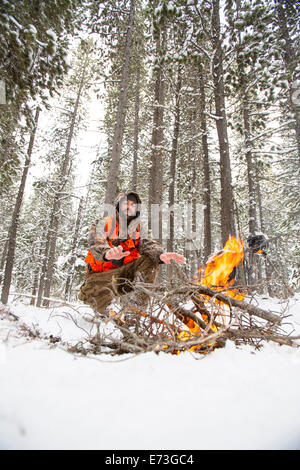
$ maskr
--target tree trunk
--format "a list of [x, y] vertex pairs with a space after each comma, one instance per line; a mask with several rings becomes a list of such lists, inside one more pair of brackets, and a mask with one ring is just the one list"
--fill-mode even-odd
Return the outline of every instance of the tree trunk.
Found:
[[72, 285], [74, 273], [74, 267], [76, 259], [77, 258], [76, 251], [78, 244], [80, 225], [81, 225], [82, 217], [83, 204], [84, 200], [82, 196], [78, 208], [77, 216], [73, 238], [72, 248], [70, 261], [69, 266], [69, 272], [66, 283], [65, 290], [65, 299], [69, 301], [70, 297]]
[[[264, 218], [263, 209], [262, 197], [261, 193], [259, 175], [258, 169], [256, 166], [256, 189], [258, 205], [258, 209], [260, 229], [262, 233], [265, 233], [266, 228], [265, 226], [265, 222]], [[268, 281], [271, 279], [272, 273], [269, 264], [265, 258], [262, 264], [264, 267], [266, 278]], [[270, 282], [268, 282], [267, 287], [269, 295], [272, 296], [273, 292], [271, 287]]]
[[[180, 93], [182, 84], [181, 73], [182, 68], [180, 64], [178, 67], [178, 73], [176, 90], [175, 113], [174, 125], [171, 154], [170, 167], [170, 173], [169, 196], [169, 207], [174, 206], [175, 200], [175, 189], [176, 167], [177, 154], [179, 133], [180, 127]], [[169, 215], [169, 227], [167, 245], [167, 252], [174, 252], [174, 212], [170, 210]], [[173, 268], [172, 264], [167, 265], [167, 277], [170, 278], [173, 272]]]
[[225, 99], [223, 75], [223, 53], [220, 32], [219, 0], [213, 0], [212, 23], [212, 40], [214, 52], [212, 65], [213, 71], [214, 92], [217, 130], [219, 143], [220, 159], [221, 187], [221, 235], [223, 247], [230, 235], [235, 235], [234, 211], [232, 183], [228, 137], [227, 128], [227, 121], [225, 107]]
[[36, 302], [36, 297], [38, 289], [39, 279], [39, 268], [37, 267], [35, 267], [34, 274], [32, 292], [32, 297], [30, 303], [30, 305], [34, 306]]
[[50, 240], [51, 230], [53, 223], [54, 216], [53, 207], [52, 210], [49, 222], [48, 232], [47, 232], [45, 248], [44, 250], [43, 261], [40, 278], [39, 281], [39, 285], [37, 299], [36, 306], [39, 307], [41, 306], [45, 283], [45, 279], [47, 270], [48, 260], [48, 256], [50, 244]]
[[[84, 68], [78, 90], [70, 125], [67, 142], [66, 149], [59, 176], [58, 181], [59, 186], [55, 192], [54, 197], [52, 215], [52, 223], [49, 228], [49, 247], [47, 268], [44, 286], [44, 297], [49, 298], [50, 296], [51, 286], [54, 269], [56, 246], [60, 221], [61, 199], [61, 194], [66, 184], [70, 169], [71, 149], [77, 115], [81, 96], [84, 85], [85, 76], [84, 75]], [[49, 300], [45, 300], [43, 303], [44, 306], [49, 306]]]
[[202, 67], [199, 74], [200, 82], [200, 124], [202, 135], [201, 139], [202, 139], [203, 166], [204, 180], [204, 194], [203, 198], [204, 204], [204, 257], [206, 261], [211, 254], [212, 252], [212, 244], [211, 221], [211, 192], [210, 169], [209, 156], [207, 134], [207, 126], [205, 113], [206, 107], [206, 102], [204, 82], [204, 73]]
[[118, 104], [116, 116], [116, 120], [112, 145], [111, 159], [107, 183], [105, 202], [107, 204], [113, 204], [115, 198], [120, 166], [120, 158], [122, 147], [126, 113], [127, 99], [127, 93], [129, 81], [129, 70], [132, 48], [132, 39], [134, 28], [134, 23], [136, 0], [131, 0], [130, 8], [129, 21], [126, 37], [126, 43], [124, 59]]
[[[248, 92], [246, 90], [247, 82], [244, 69], [243, 60], [238, 51], [237, 54], [237, 59], [239, 79], [241, 91], [242, 113], [243, 117], [244, 137], [245, 154], [247, 167], [248, 197], [248, 218], [249, 236], [254, 236], [257, 229], [256, 196], [255, 191], [255, 173], [250, 139], [251, 135], [251, 128], [249, 108], [248, 102], [249, 102]], [[249, 285], [257, 284], [258, 268], [258, 258], [251, 249], [249, 255], [248, 280]], [[239, 39], [239, 48], [240, 46], [240, 37]]]
[[249, 213], [249, 219], [248, 223], [249, 229], [249, 234], [254, 235], [257, 228], [256, 202], [255, 187], [255, 176], [253, 160], [252, 153], [250, 146], [250, 122], [249, 111], [247, 103], [247, 96], [243, 96], [243, 119], [244, 125], [245, 145], [246, 151], [245, 151], [247, 167], [248, 190], [249, 204], [248, 215]]
[[3, 277], [2, 272], [5, 266], [5, 262], [7, 254], [8, 248], [9, 239], [7, 239], [4, 245], [4, 246], [1, 259], [0, 268], [0, 284], [1, 286], [2, 282]]
[[134, 140], [133, 159], [132, 182], [132, 190], [137, 192], [137, 174], [138, 170], [137, 166], [138, 158], [138, 148], [139, 126], [139, 121], [140, 99], [140, 78], [141, 64], [139, 61], [137, 72], [137, 78], [135, 98], [135, 107], [134, 130]]
[[[244, 96], [242, 105], [243, 109], [244, 134], [245, 136], [245, 145], [246, 151], [245, 151], [247, 166], [248, 192], [249, 201], [248, 210], [249, 217], [248, 219], [249, 235], [252, 236], [255, 234], [257, 228], [256, 209], [254, 171], [253, 161], [252, 156], [252, 152], [250, 148], [250, 123], [249, 112], [247, 102], [247, 96]], [[256, 284], [257, 278], [257, 271], [258, 265], [256, 256], [251, 249], [249, 255], [249, 280], [248, 278], [249, 285]]]
[[10, 227], [9, 234], [8, 250], [4, 275], [3, 286], [1, 298], [1, 303], [6, 304], [8, 300], [12, 277], [13, 267], [15, 255], [16, 244], [18, 228], [20, 216], [21, 208], [23, 200], [25, 187], [30, 164], [39, 116], [40, 110], [38, 106], [35, 115], [34, 126], [30, 138], [27, 154], [19, 188], [15, 205], [12, 217], [12, 222]]
[[260, 225], [260, 229], [264, 234], [265, 230], [265, 224], [263, 210], [262, 198], [260, 184], [259, 176], [259, 172], [257, 167], [257, 165], [255, 170], [256, 172], [256, 189], [258, 205], [259, 221]]
[[36, 297], [38, 289], [39, 273], [39, 268], [37, 267], [35, 267], [34, 274], [33, 284], [32, 291], [32, 297], [30, 303], [31, 306], [34, 306], [36, 302]]
[[[161, 208], [162, 198], [162, 165], [163, 153], [162, 148], [164, 136], [163, 128], [164, 122], [165, 85], [165, 81], [163, 77], [163, 69], [166, 35], [165, 23], [163, 22], [160, 27], [160, 31], [156, 40], [156, 56], [159, 61], [159, 65], [156, 74], [154, 103], [153, 126], [151, 144], [152, 147], [149, 192], [149, 216], [153, 216], [152, 205], [156, 205], [156, 209]], [[157, 237], [162, 244], [162, 220], [161, 211], [159, 210], [158, 220], [159, 224], [158, 229]], [[151, 224], [151, 220], [149, 217], [149, 228], [153, 230]]]
[[39, 255], [38, 260], [35, 258], [34, 248], [33, 251], [34, 268], [33, 275], [33, 280], [32, 293], [32, 297], [30, 303], [30, 305], [35, 305], [37, 300], [36, 296], [38, 291], [39, 281], [40, 265], [39, 260], [42, 255], [42, 249], [40, 245], [39, 251]]
[[293, 81], [298, 77], [292, 75], [296, 72], [296, 67], [298, 62], [295, 51], [293, 46], [288, 28], [285, 12], [281, 1], [277, 0], [276, 3], [276, 9], [278, 17], [281, 36], [285, 42], [283, 48], [284, 54], [283, 56], [287, 72], [290, 76], [290, 80], [292, 83], [290, 83], [289, 96], [290, 106], [293, 111], [295, 115], [295, 134], [297, 145], [299, 168], [300, 166], [300, 105], [299, 101], [293, 98], [295, 91], [293, 87]]
[[[197, 152], [193, 159], [192, 176], [192, 189], [193, 189], [191, 193], [192, 197], [191, 201], [192, 219], [191, 229], [193, 234], [196, 233], [197, 227], [197, 207], [199, 187], [198, 186], [197, 170], [199, 166], [199, 163], [197, 157]], [[193, 248], [192, 250], [193, 254], [190, 258], [190, 276], [192, 276], [196, 273], [198, 266], [199, 261], [201, 258], [201, 249], [200, 245], [198, 250], [194, 243], [200, 241], [195, 239], [195, 242], [193, 238], [192, 243]]]

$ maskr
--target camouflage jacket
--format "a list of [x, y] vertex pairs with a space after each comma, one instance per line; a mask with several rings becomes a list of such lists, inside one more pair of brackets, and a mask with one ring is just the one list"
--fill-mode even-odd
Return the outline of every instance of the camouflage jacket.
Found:
[[[146, 255], [156, 263], [162, 264], [163, 263], [160, 259], [160, 255], [165, 252], [164, 250], [159, 242], [146, 236], [145, 231], [141, 223], [139, 213], [137, 210], [137, 215], [128, 223], [127, 232], [131, 233], [135, 232], [137, 228], [139, 228], [141, 237], [138, 246], [138, 250], [141, 255]], [[105, 259], [105, 253], [111, 248], [108, 242], [106, 233], [104, 229], [104, 225], [103, 221], [95, 220], [92, 224], [90, 230], [88, 240], [89, 249], [96, 260], [103, 262], [108, 260]], [[121, 199], [130, 194], [134, 194], [140, 205], [141, 201], [137, 193], [130, 191], [125, 193], [120, 193], [117, 197], [115, 203], [116, 209], [118, 210], [118, 205]], [[120, 238], [118, 236], [111, 241], [114, 246], [118, 246]], [[123, 265], [123, 259], [121, 259], [119, 264]], [[118, 218], [118, 211], [116, 213]]]

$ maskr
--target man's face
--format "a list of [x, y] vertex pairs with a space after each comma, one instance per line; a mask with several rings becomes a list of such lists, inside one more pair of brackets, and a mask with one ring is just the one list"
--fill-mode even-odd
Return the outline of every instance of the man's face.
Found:
[[136, 212], [136, 205], [133, 201], [124, 199], [126, 200], [121, 201], [120, 206], [120, 210], [123, 214], [127, 216], [127, 217], [134, 216]]

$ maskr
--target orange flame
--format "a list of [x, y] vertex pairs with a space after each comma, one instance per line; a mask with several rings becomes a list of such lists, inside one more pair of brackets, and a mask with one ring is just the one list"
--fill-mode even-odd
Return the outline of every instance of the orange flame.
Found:
[[222, 251], [211, 257], [208, 261], [205, 268], [204, 275], [198, 280], [198, 284], [204, 286], [209, 287], [217, 291], [223, 290], [226, 287], [226, 294], [241, 300], [244, 298], [245, 294], [240, 293], [235, 289], [227, 289], [235, 282], [235, 275], [232, 276], [233, 271], [244, 258], [244, 245], [242, 239], [230, 236]]
[[[225, 294], [235, 298], [241, 300], [245, 297], [244, 293], [240, 292], [236, 289], [229, 289], [235, 282], [234, 270], [244, 258], [244, 244], [241, 239], [230, 236], [222, 251], [211, 257], [204, 268], [204, 273], [197, 281], [198, 285], [209, 287], [217, 291], [226, 290]], [[182, 341], [187, 341], [196, 335], [203, 336], [203, 331], [191, 319], [187, 325], [190, 331], [185, 331], [180, 334], [179, 337]], [[215, 299], [214, 302], [218, 307], [223, 306], [226, 308], [225, 304], [220, 301]], [[189, 351], [194, 351], [201, 350], [201, 346], [194, 346], [189, 349]], [[209, 322], [207, 315], [203, 314], [202, 315], [203, 320], [208, 324]], [[217, 333], [218, 329], [213, 323], [210, 328]], [[210, 298], [204, 295], [199, 296], [206, 300], [210, 300]], [[202, 269], [198, 270], [201, 274]]]
[[[203, 332], [200, 328], [196, 323], [191, 320], [187, 326], [189, 327], [189, 331], [184, 330], [179, 333], [178, 338], [180, 340], [185, 342], [193, 339], [197, 336], [203, 337]], [[200, 351], [201, 349], [201, 345], [194, 345], [196, 346], [192, 346], [187, 350], [190, 351]], [[215, 325], [212, 325], [211, 328], [217, 333], [217, 329]], [[214, 345], [210, 343], [211, 344], [206, 344], [204, 349], [205, 349]], [[181, 353], [177, 350], [177, 354]], [[193, 322], [192, 326], [190, 322]]]

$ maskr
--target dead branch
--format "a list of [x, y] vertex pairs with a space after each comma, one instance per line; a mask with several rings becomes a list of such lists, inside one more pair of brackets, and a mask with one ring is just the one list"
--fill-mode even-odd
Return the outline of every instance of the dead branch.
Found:
[[193, 292], [197, 292], [214, 298], [224, 303], [230, 307], [235, 307], [250, 314], [261, 318], [269, 322], [274, 323], [280, 325], [282, 320], [280, 316], [273, 314], [251, 304], [246, 303], [245, 301], [241, 301], [234, 298], [213, 290], [207, 287], [201, 286], [197, 286], [192, 289]]

